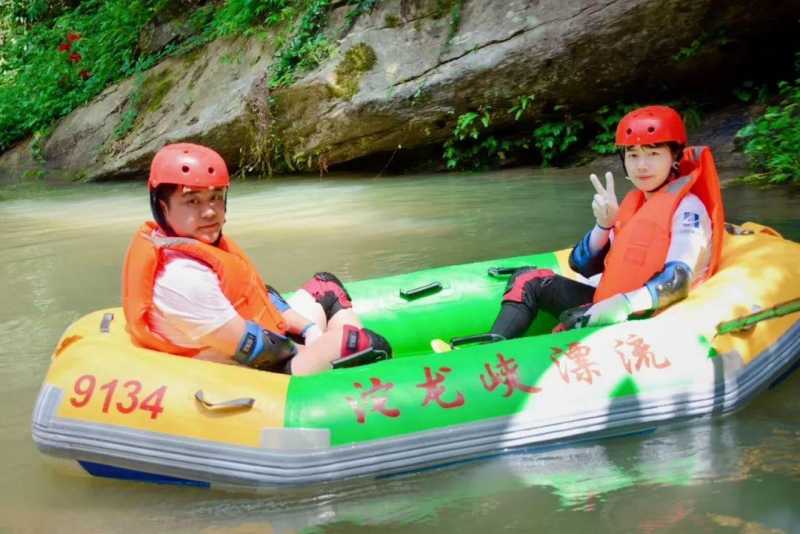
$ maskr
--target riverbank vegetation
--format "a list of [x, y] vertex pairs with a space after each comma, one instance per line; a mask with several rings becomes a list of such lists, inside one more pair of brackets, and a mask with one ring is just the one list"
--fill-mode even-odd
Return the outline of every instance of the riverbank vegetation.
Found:
[[[496, 168], [510, 162], [534, 160], [543, 166], [574, 163], [589, 157], [613, 154], [616, 150], [614, 139], [616, 125], [624, 114], [642, 104], [633, 102], [609, 104], [589, 113], [572, 114], [563, 106], [555, 106], [549, 120], [531, 122], [526, 112], [535, 95], [523, 97], [507, 112], [519, 126], [505, 131], [492, 130], [491, 125], [500, 112], [485, 104], [459, 116], [450, 138], [444, 143], [442, 157], [448, 170], [476, 170]], [[769, 185], [789, 183], [800, 184], [800, 66], [800, 54], [798, 52], [795, 69], [797, 78], [791, 81], [779, 80], [772, 85], [745, 81], [731, 92], [731, 98], [762, 110], [751, 123], [738, 131], [736, 141], [748, 159], [753, 172], [743, 177], [744, 182], [761, 185]], [[690, 99], [663, 102], [680, 110], [690, 130], [698, 127], [710, 106]]]
[[[109, 85], [132, 76], [144, 92], [143, 73], [166, 57], [192, 52], [212, 40], [241, 35], [270, 36], [278, 41], [268, 76], [271, 88], [292, 85], [300, 72], [311, 70], [338, 52], [337, 39], [347, 33], [361, 16], [370, 13], [381, 0], [118, 0], [0, 0], [0, 152], [32, 135], [31, 149], [36, 156], [57, 120], [99, 95]], [[595, 110], [573, 110], [565, 103], [531, 114], [537, 97], [532, 94], [502, 105], [478, 102], [457, 117], [451, 135], [442, 145], [441, 159], [446, 169], [487, 169], [516, 163], [554, 165], [574, 163], [583, 154], [607, 155], [614, 152], [614, 127], [624, 113], [638, 104], [634, 101], [613, 101]], [[750, 159], [754, 172], [745, 179], [757, 183], [800, 183], [800, 156], [797, 147], [800, 142], [800, 59], [798, 55], [796, 80], [744, 81], [732, 91], [732, 98], [761, 103], [764, 113], [739, 132], [742, 149]], [[436, 0], [438, 16], [450, 16], [450, 38], [458, 32], [464, 0]], [[728, 38], [724, 32], [701, 36], [673, 59], [681, 62], [699, 53], [703, 47]], [[708, 106], [688, 97], [670, 103], [682, 111], [691, 124], [698, 122]], [[114, 133], [119, 138], [124, 137], [140, 113], [135, 90], [123, 120]], [[349, 52], [355, 74], [375, 62], [374, 54]], [[334, 4], [350, 7], [339, 28], [329, 28], [329, 14]], [[153, 43], [154, 28], [172, 23], [172, 36], [161, 43]], [[342, 83], [344, 97], [352, 97], [357, 88]], [[387, 28], [400, 22], [385, 20]], [[336, 76], [345, 78], [341, 66]]]
[[[531, 120], [528, 110], [536, 96], [530, 95], [520, 98], [507, 112], [515, 126], [506, 133], [491, 132], [490, 125], [496, 115], [489, 106], [480, 106], [476, 112], [468, 112], [459, 116], [451, 137], [445, 142], [443, 156], [448, 169], [484, 169], [502, 166], [505, 161], [532, 160], [546, 167], [572, 162], [588, 157], [603, 156], [616, 153], [615, 134], [617, 122], [628, 112], [642, 105], [635, 102], [618, 102], [603, 106], [591, 112], [573, 113], [564, 105], [556, 105], [545, 119]], [[699, 103], [691, 100], [662, 102], [680, 110], [690, 128], [698, 126], [702, 113]]]
[[779, 99], [769, 106], [761, 116], [739, 132], [738, 136], [745, 142], [744, 149], [750, 160], [755, 172], [743, 179], [748, 182], [762, 184], [800, 183], [800, 51], [796, 56], [795, 66], [796, 80], [778, 82]]
[[[122, 79], [139, 75], [166, 57], [188, 53], [217, 38], [257, 34], [276, 30], [279, 47], [269, 76], [272, 87], [293, 84], [297, 72], [312, 69], [330, 56], [334, 45], [323, 35], [331, 0], [6, 0], [0, 0], [0, 152], [33, 133], [36, 138], [45, 138], [54, 122], [95, 97], [108, 86]], [[151, 51], [148, 41], [148, 32], [154, 25], [176, 19], [180, 20], [173, 29], [174, 36], [163, 46]], [[371, 10], [378, 0], [346, 0], [351, 9], [346, 20], [347, 30], [362, 13]]]

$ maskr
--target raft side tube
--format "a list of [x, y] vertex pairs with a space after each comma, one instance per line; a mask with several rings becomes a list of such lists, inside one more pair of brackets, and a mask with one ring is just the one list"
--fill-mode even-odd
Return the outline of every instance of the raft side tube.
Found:
[[[795, 363], [800, 355], [800, 325], [799, 321], [764, 355], [714, 386], [677, 394], [628, 396], [613, 400], [606, 406], [575, 413], [569, 418], [524, 417], [519, 414], [395, 437], [329, 447], [320, 442], [307, 449], [299, 449], [296, 441], [290, 438], [282, 444], [288, 449], [278, 449], [278, 442], [271, 439], [268, 447], [245, 447], [98, 424], [63, 419], [55, 416], [56, 403], [53, 399], [63, 398], [63, 392], [52, 390], [45, 393], [37, 404], [33, 433], [36, 444], [44, 453], [133, 470], [210, 483], [248, 487], [305, 484], [344, 478], [390, 475], [499, 454], [508, 449], [558, 445], [581, 440], [615, 436], [652, 428], [656, 423], [686, 421], [714, 413], [725, 414], [738, 409], [769, 384], [774, 376]], [[709, 364], [719, 369], [725, 357], [709, 357]], [[304, 429], [290, 429], [301, 434]], [[717, 376], [725, 376], [724, 369]]]

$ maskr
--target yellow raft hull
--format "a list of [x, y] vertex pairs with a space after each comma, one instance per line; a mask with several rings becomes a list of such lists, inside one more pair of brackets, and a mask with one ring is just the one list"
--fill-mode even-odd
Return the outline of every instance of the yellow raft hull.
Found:
[[[690, 297], [651, 318], [601, 328], [532, 337], [466, 348], [446, 354], [415, 354], [372, 365], [307, 377], [294, 377], [172, 356], [132, 346], [120, 308], [96, 311], [71, 324], [58, 343], [33, 415], [33, 438], [41, 451], [97, 476], [189, 484], [252, 487], [310, 483], [349, 477], [386, 475], [495, 454], [513, 447], [533, 447], [653, 428], [664, 423], [730, 412], [740, 407], [795, 366], [800, 356], [800, 312], [764, 321], [744, 332], [716, 335], [717, 324], [800, 297], [800, 246], [758, 225], [747, 224], [745, 235], [726, 235], [720, 272], [693, 291]], [[459, 276], [446, 281], [436, 304], [467, 302], [488, 265], [519, 265], [521, 261], [549, 262], [564, 275], [579, 277], [566, 266], [567, 250], [549, 254], [462, 266]], [[387, 292], [378, 294], [356, 283], [348, 284], [363, 315], [385, 317], [387, 330], [403, 305], [409, 319], [439, 308], [423, 300], [406, 302]], [[424, 339], [474, 333], [493, 318], [491, 312], [484, 318], [466, 318], [456, 326], [427, 320], [414, 327]], [[568, 352], [577, 346], [594, 355], [587, 375], [578, 375]], [[399, 287], [446, 275], [450, 271], [433, 269], [420, 275], [392, 277]], [[487, 282], [486, 302], [497, 302], [506, 281]], [[438, 398], [425, 385], [424, 375], [441, 377]], [[630, 352], [647, 340], [645, 353]]]

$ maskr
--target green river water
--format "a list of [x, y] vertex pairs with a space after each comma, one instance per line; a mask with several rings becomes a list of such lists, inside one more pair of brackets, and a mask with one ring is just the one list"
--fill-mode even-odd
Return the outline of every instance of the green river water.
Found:
[[[379, 532], [383, 533], [586, 532], [800, 532], [800, 373], [795, 373], [733, 416], [641, 435], [548, 450], [524, 451], [466, 464], [394, 478], [244, 494], [74, 477], [50, 470], [30, 438], [31, 411], [54, 345], [67, 324], [93, 309], [119, 305], [121, 264], [131, 234], [149, 214], [143, 183], [85, 185], [69, 191], [0, 203], [0, 224], [6, 235], [0, 248], [0, 441], [4, 458], [0, 492], [0, 532]], [[233, 184], [226, 229], [257, 262], [266, 280], [283, 292], [294, 289], [317, 270], [333, 271], [346, 281], [402, 273], [425, 268], [570, 247], [592, 223], [590, 204], [593, 193], [587, 170], [539, 171], [520, 169], [483, 174], [372, 178], [358, 177], [279, 179]], [[727, 186], [724, 191], [728, 221], [752, 220], [771, 226], [800, 242], [800, 191]]]

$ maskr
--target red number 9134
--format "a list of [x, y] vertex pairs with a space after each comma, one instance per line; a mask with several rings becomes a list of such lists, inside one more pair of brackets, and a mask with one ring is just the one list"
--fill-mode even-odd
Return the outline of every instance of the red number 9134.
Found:
[[78, 409], [87, 405], [92, 399], [96, 390], [101, 390], [103, 397], [102, 412], [107, 413], [113, 407], [118, 413], [129, 414], [138, 409], [150, 412], [150, 419], [155, 419], [164, 411], [163, 402], [168, 386], [162, 386], [142, 398], [142, 383], [137, 380], [128, 380], [122, 383], [118, 379], [114, 379], [97, 387], [97, 380], [94, 375], [86, 374], [76, 379], [73, 388], [75, 396], [70, 397], [70, 404]]

